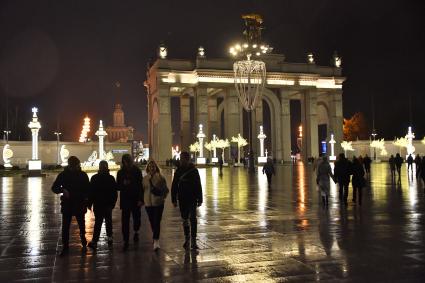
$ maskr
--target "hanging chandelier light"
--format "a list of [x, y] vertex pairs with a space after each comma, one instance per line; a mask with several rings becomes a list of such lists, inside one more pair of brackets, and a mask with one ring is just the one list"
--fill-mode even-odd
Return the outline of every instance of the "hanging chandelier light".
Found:
[[248, 14], [241, 16], [245, 24], [245, 29], [243, 33], [245, 38], [243, 43], [238, 43], [229, 48], [229, 53], [236, 58], [241, 58], [241, 60], [236, 61], [233, 65], [235, 87], [241, 104], [248, 113], [249, 147], [249, 172], [255, 172], [254, 161], [254, 155], [252, 145], [253, 138], [252, 135], [252, 112], [261, 101], [262, 96], [266, 81], [266, 63], [260, 60], [261, 56], [272, 51], [272, 48], [261, 41], [261, 33], [263, 29], [262, 25], [263, 21], [261, 16], [257, 14]]
[[243, 43], [238, 43], [231, 47], [230, 46], [229, 53], [234, 57], [243, 59], [236, 61], [233, 65], [235, 86], [240, 102], [246, 111], [253, 111], [261, 100], [262, 94], [266, 80], [266, 66], [264, 62], [260, 60], [261, 56], [272, 51], [271, 47], [261, 42], [261, 34], [263, 21], [261, 16], [256, 14], [249, 14], [241, 16], [245, 23], [245, 29], [243, 34], [245, 38]]

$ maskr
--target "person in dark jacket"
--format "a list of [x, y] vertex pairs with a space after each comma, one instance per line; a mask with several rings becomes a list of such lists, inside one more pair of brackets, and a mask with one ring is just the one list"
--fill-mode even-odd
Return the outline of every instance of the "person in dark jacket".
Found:
[[122, 166], [117, 175], [117, 181], [118, 189], [120, 192], [120, 207], [122, 211], [122, 231], [124, 243], [123, 250], [127, 250], [129, 245], [129, 236], [130, 216], [133, 217], [134, 242], [139, 242], [139, 237], [138, 232], [141, 225], [141, 207], [143, 204], [142, 180], [143, 178], [141, 170], [133, 164], [133, 160], [129, 154], [124, 154], [122, 157]]
[[351, 169], [351, 164], [349, 160], [345, 158], [345, 157], [344, 153], [340, 153], [338, 159], [335, 163], [334, 175], [339, 187], [339, 198], [341, 202], [342, 203], [347, 204], [348, 194], [348, 190], [350, 181]]
[[358, 200], [359, 205], [361, 205], [362, 201], [362, 189], [365, 185], [366, 181], [364, 177], [365, 173], [365, 171], [359, 160], [355, 157], [353, 157], [352, 168], [352, 176], [353, 198], [353, 202], [356, 203], [357, 198]]
[[397, 171], [399, 180], [400, 180], [401, 174], [401, 167], [403, 163], [403, 159], [401, 157], [399, 153], [397, 153], [394, 161], [396, 166]]
[[366, 154], [364, 158], [363, 159], [364, 168], [366, 172], [367, 175], [370, 175], [370, 170], [372, 161], [370, 157]]
[[[183, 225], [185, 240], [183, 247], [187, 249], [190, 244], [192, 249], [199, 249], [196, 241], [197, 233], [197, 207], [201, 206], [203, 201], [202, 188], [199, 173], [193, 164], [189, 162], [190, 156], [188, 152], [182, 152], [180, 158], [181, 166], [176, 171], [173, 178], [171, 193], [172, 195], [172, 202], [175, 207], [179, 206], [182, 219], [183, 219]], [[190, 221], [190, 227], [189, 224], [189, 219]]]
[[409, 173], [409, 170], [412, 170], [413, 173], [413, 165], [412, 167], [414, 160], [411, 154], [409, 154], [408, 158], [407, 156], [408, 171]]
[[52, 186], [52, 191], [56, 194], [62, 194], [61, 199], [62, 227], [62, 244], [63, 246], [61, 254], [62, 255], [66, 254], [69, 249], [69, 232], [72, 216], [75, 216], [79, 227], [81, 244], [85, 250], [87, 243], [85, 236], [85, 220], [84, 216], [87, 210], [87, 201], [89, 186], [89, 178], [85, 172], [81, 171], [79, 158], [72, 156], [68, 160], [68, 165], [57, 177]]
[[263, 167], [262, 172], [264, 174], [266, 174], [268, 183], [269, 188], [270, 187], [272, 178], [272, 175], [275, 175], [275, 171], [273, 163], [271, 159], [269, 158], [268, 158], [266, 163]]
[[102, 159], [99, 164], [99, 170], [97, 174], [93, 175], [90, 182], [89, 199], [89, 208], [90, 210], [93, 204], [93, 209], [95, 216], [95, 223], [92, 241], [87, 245], [91, 248], [96, 249], [100, 234], [102, 225], [104, 219], [106, 224], [106, 229], [108, 240], [108, 245], [111, 246], [113, 242], [112, 235], [112, 211], [115, 206], [117, 199], [117, 184], [113, 176], [109, 174], [108, 163]]

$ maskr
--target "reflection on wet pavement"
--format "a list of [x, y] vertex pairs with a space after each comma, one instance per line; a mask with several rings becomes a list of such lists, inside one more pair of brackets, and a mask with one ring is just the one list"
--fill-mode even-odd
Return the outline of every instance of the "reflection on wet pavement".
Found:
[[[271, 282], [292, 281], [301, 282], [322, 280], [338, 282], [345, 281], [422, 281], [425, 276], [424, 186], [415, 177], [415, 172], [409, 174], [404, 170], [400, 181], [392, 180], [386, 164], [377, 164], [372, 167], [371, 179], [363, 194], [364, 201], [361, 207], [350, 202], [347, 208], [341, 208], [338, 202], [337, 187], [332, 183], [331, 202], [327, 211], [321, 207], [313, 173], [310, 167], [300, 166], [278, 166], [270, 189], [260, 167], [257, 174], [249, 176], [243, 168], [224, 168], [222, 177], [217, 168], [199, 169], [204, 189], [204, 204], [199, 210], [199, 244], [201, 249], [197, 252], [185, 252], [182, 247], [183, 235], [178, 209], [172, 207], [168, 199], [164, 214], [161, 233], [161, 251], [157, 253], [152, 252], [151, 233], [144, 210], [141, 240], [137, 246], [132, 243], [127, 253], [121, 252], [120, 211], [117, 207], [113, 212], [114, 234], [114, 247], [109, 249], [104, 238], [104, 227], [97, 252], [82, 253], [79, 244], [78, 228], [76, 222], [72, 222], [70, 255], [66, 257], [56, 256], [60, 248], [60, 227], [61, 223], [59, 198], [49, 190], [55, 176], [40, 178], [5, 177], [0, 179], [0, 282], [9, 282], [14, 280], [61, 281], [98, 281], [191, 282], [195, 281], [212, 282]], [[87, 238], [91, 240], [94, 222], [93, 216], [89, 211], [86, 215]], [[170, 185], [172, 170], [163, 170]]]

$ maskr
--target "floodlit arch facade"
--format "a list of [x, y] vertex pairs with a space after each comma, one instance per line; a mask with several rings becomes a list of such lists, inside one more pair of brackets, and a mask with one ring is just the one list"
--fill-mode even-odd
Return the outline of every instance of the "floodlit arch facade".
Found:
[[[146, 86], [148, 99], [148, 137], [151, 155], [156, 160], [162, 163], [171, 158], [172, 134], [180, 136], [180, 145], [183, 150], [188, 150], [189, 144], [194, 143], [199, 123], [203, 125], [208, 141], [214, 133], [221, 138], [229, 138], [240, 133], [247, 138], [248, 134], [243, 132], [243, 109], [239, 103], [234, 84], [233, 59], [210, 59], [198, 57], [195, 61], [160, 58], [150, 65], [147, 74]], [[345, 79], [341, 74], [341, 68], [304, 63], [287, 63], [283, 55], [272, 54], [263, 58], [267, 68], [267, 79], [263, 97], [253, 114], [253, 129], [255, 138], [263, 121], [263, 102], [270, 108], [271, 133], [265, 133], [271, 141], [270, 155], [280, 161], [291, 162], [291, 123], [290, 100], [297, 100], [301, 101], [301, 123], [303, 127], [303, 158], [319, 156], [319, 148], [318, 127], [319, 123], [326, 124], [328, 141], [332, 132], [338, 142], [342, 141], [343, 114], [342, 109], [342, 85]], [[180, 100], [180, 133], [174, 133], [172, 127], [172, 119], [171, 100], [174, 96]], [[258, 153], [258, 139], [253, 140], [254, 151]]]

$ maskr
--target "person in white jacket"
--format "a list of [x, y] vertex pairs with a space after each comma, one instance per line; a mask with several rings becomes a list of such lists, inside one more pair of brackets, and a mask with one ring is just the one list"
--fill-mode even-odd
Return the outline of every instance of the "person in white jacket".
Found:
[[165, 178], [162, 175], [158, 166], [154, 160], [150, 160], [146, 167], [146, 175], [143, 179], [143, 201], [147, 212], [153, 235], [153, 246], [154, 250], [158, 250], [160, 247], [159, 241], [160, 233], [160, 226], [163, 212], [164, 208], [164, 202], [169, 192]]

